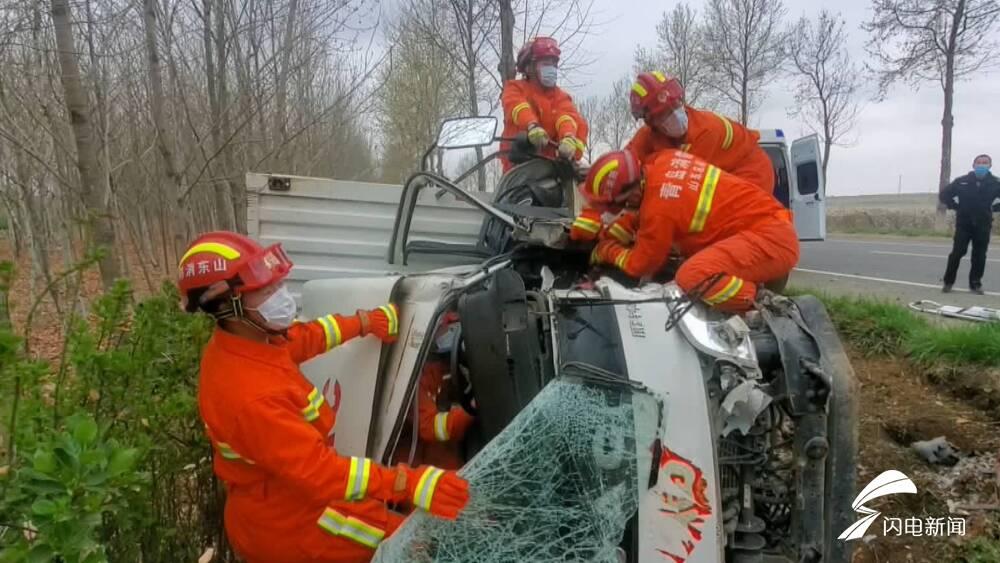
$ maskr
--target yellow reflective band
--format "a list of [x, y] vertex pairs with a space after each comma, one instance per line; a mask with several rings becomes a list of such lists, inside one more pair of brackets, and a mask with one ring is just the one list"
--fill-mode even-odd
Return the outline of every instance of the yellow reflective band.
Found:
[[696, 209], [689, 228], [689, 232], [694, 233], [699, 233], [703, 231], [705, 226], [706, 221], [710, 213], [715, 192], [721, 173], [720, 169], [710, 165], [707, 169], [705, 175]]
[[333, 327], [329, 319], [324, 317], [320, 317], [317, 321], [318, 321], [324, 330], [326, 346], [326, 350], [330, 350], [334, 345], [334, 338]]
[[431, 466], [426, 469], [422, 475], [414, 492], [413, 504], [417, 507], [429, 512], [431, 502], [436, 486], [444, 471], [438, 468]]
[[303, 408], [302, 411], [303, 416], [307, 422], [311, 422], [320, 417], [319, 408], [325, 403], [325, 398], [315, 387], [309, 394], [307, 398], [310, 404]]
[[254, 462], [241, 456], [233, 450], [229, 444], [221, 442], [216, 442], [220, 455], [225, 459], [231, 461], [242, 461], [253, 466]]
[[394, 335], [398, 334], [398, 317], [395, 305], [389, 305], [387, 306], [380, 306], [379, 308], [386, 315], [388, 323], [388, 335]]
[[210, 243], [206, 242], [195, 245], [184, 254], [179, 263], [181, 266], [190, 257], [196, 254], [203, 253], [212, 253], [220, 256], [228, 260], [233, 260], [238, 259], [241, 255], [238, 251], [229, 246], [219, 243]]
[[687, 143], [688, 144], [682, 144], [680, 148], [681, 151], [685, 152], [689, 152], [691, 148], [691, 144]]
[[512, 121], [516, 124], [518, 120], [518, 117], [521, 112], [526, 109], [530, 109], [530, 104], [527, 102], [522, 102], [514, 107], [511, 114]]
[[638, 83], [634, 83], [632, 87], [632, 91], [639, 95], [640, 98], [645, 98], [648, 94], [648, 92], [642, 84]]
[[624, 270], [631, 251], [623, 251], [619, 256], [616, 261], [616, 265], [619, 269]]
[[609, 229], [609, 234], [621, 242], [626, 244], [631, 243], [633, 239], [632, 234], [615, 222]]
[[555, 126], [557, 131], [563, 123], [567, 121], [571, 122], [573, 125], [573, 130], [576, 131], [578, 127], [576, 121], [572, 117], [567, 115], [562, 115], [556, 122]]
[[572, 226], [591, 233], [598, 233], [601, 227], [601, 222], [585, 217], [577, 217]]
[[732, 275], [729, 283], [721, 290], [717, 293], [705, 299], [706, 303], [713, 305], [717, 305], [725, 302], [736, 296], [742, 288], [744, 284], [743, 280]]
[[574, 139], [578, 150], [582, 152], [586, 152], [587, 148], [586, 144], [582, 141], [578, 139]]
[[445, 442], [450, 439], [447, 426], [449, 413], [445, 412], [446, 413], [439, 413], [435, 416], [434, 423], [434, 429], [436, 441]]
[[595, 196], [600, 196], [600, 187], [606, 176], [619, 167], [619, 163], [616, 159], [604, 165], [596, 174], [592, 187], [592, 191]]
[[718, 114], [714, 114], [722, 121], [726, 131], [724, 140], [722, 144], [722, 149], [727, 150], [731, 147], [734, 137], [734, 129], [732, 123], [725, 117]]
[[385, 537], [385, 531], [370, 525], [356, 518], [346, 516], [328, 507], [316, 523], [325, 531], [333, 535], [346, 537], [362, 545], [375, 549]]
[[371, 472], [371, 460], [366, 458], [352, 457], [351, 462], [348, 481], [345, 493], [345, 500], [352, 501], [357, 501], [363, 499], [366, 495]]
[[662, 72], [658, 71], [653, 71], [649, 74], [652, 74], [658, 81], [662, 83], [667, 81], [666, 77]]

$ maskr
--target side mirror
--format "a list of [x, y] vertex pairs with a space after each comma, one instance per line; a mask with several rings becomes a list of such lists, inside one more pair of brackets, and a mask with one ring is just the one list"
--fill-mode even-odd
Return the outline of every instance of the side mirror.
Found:
[[437, 140], [437, 147], [445, 149], [453, 149], [486, 146], [492, 144], [495, 139], [497, 124], [497, 118], [490, 116], [484, 117], [475, 117], [455, 118], [446, 120], [442, 123]]

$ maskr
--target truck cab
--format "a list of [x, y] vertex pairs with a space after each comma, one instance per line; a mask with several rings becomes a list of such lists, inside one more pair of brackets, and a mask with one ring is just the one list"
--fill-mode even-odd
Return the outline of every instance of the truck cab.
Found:
[[775, 196], [784, 206], [792, 211], [799, 239], [805, 241], [825, 240], [826, 235], [826, 209], [825, 180], [823, 176], [820, 146], [818, 136], [814, 134], [796, 140], [790, 143], [782, 129], [761, 129], [759, 143], [771, 159], [775, 169]]

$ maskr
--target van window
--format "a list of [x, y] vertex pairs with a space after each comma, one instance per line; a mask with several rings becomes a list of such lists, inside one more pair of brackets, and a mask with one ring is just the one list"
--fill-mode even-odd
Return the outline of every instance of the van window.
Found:
[[790, 190], [788, 170], [788, 166], [786, 161], [785, 152], [781, 146], [778, 145], [762, 146], [762, 147], [771, 160], [774, 168], [775, 176], [775, 182], [774, 195], [784, 207], [790, 208]]
[[797, 184], [800, 195], [809, 195], [816, 194], [819, 190], [819, 170], [816, 162], [806, 162], [796, 166], [797, 178]]

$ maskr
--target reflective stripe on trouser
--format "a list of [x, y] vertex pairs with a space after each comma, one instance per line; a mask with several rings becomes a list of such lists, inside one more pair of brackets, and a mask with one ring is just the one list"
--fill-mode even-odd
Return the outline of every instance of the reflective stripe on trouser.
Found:
[[312, 422], [319, 418], [320, 415], [319, 411], [320, 407], [324, 404], [325, 400], [324, 396], [314, 387], [307, 397], [308, 405], [301, 410], [303, 417], [307, 422]]
[[751, 228], [707, 247], [691, 256], [678, 270], [675, 279], [681, 289], [687, 292], [697, 287], [707, 279], [723, 274], [722, 278], [704, 292], [705, 299], [719, 300], [713, 306], [720, 310], [728, 312], [743, 312], [751, 307], [757, 292], [758, 285], [786, 276], [797, 263], [799, 255], [798, 239], [793, 226], [785, 220], [775, 218], [758, 223]]
[[342, 342], [342, 334], [338, 323], [334, 315], [327, 315], [316, 320], [323, 326], [326, 339], [326, 346], [327, 350], [340, 345]]
[[430, 511], [430, 507], [437, 484], [444, 472], [444, 470], [431, 466], [426, 469], [421, 476], [414, 491], [413, 500], [413, 505], [426, 511]]
[[345, 493], [345, 500], [356, 501], [363, 499], [366, 495], [371, 474], [372, 463], [370, 459], [358, 457], [351, 457], [351, 463]]
[[322, 529], [332, 535], [344, 537], [374, 550], [386, 535], [386, 531], [368, 524], [359, 519], [346, 515], [331, 508], [327, 508], [317, 523]]

